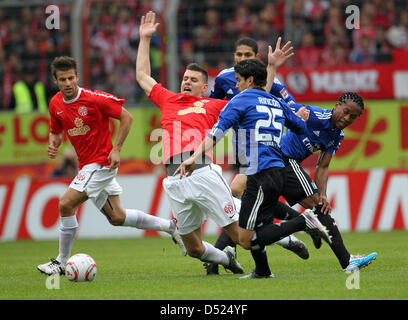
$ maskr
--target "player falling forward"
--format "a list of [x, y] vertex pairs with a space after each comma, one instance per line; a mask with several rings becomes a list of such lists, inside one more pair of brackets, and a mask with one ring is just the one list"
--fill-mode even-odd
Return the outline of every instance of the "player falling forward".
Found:
[[[78, 222], [75, 214], [78, 207], [90, 198], [95, 205], [107, 218], [110, 223], [115, 226], [126, 226], [151, 230], [164, 231], [170, 234], [175, 242], [180, 245], [182, 253], [185, 249], [173, 220], [167, 220], [147, 214], [139, 210], [122, 208], [119, 196], [123, 191], [115, 178], [120, 164], [120, 152], [123, 144], [131, 128], [132, 116], [123, 106], [124, 100], [107, 93], [98, 91], [92, 91], [78, 86], [77, 62], [71, 57], [58, 57], [52, 62], [51, 69], [56, 84], [60, 91], [52, 99], [49, 106], [50, 120], [50, 127], [48, 155], [51, 159], [55, 159], [62, 140], [62, 132], [66, 133], [77, 154], [80, 170], [59, 202], [60, 221], [59, 244], [59, 254], [57, 258], [38, 266], [38, 270], [48, 275], [57, 273], [64, 274], [65, 270], [65, 264], [70, 256], [78, 226]], [[109, 127], [109, 118], [119, 119], [120, 123], [116, 142], [113, 147]]]
[[306, 210], [304, 214], [284, 223], [278, 224], [273, 224], [274, 214], [273, 210], [284, 188], [286, 181], [284, 164], [279, 146], [284, 124], [298, 133], [304, 133], [306, 129], [305, 123], [296, 115], [292, 111], [283, 100], [279, 100], [264, 90], [266, 83], [267, 73], [265, 65], [257, 59], [250, 59], [239, 62], [235, 67], [237, 83], [240, 94], [234, 97], [221, 112], [217, 122], [191, 157], [183, 162], [174, 174], [180, 173], [180, 178], [187, 174], [187, 177], [194, 174], [197, 159], [213, 148], [217, 141], [221, 139], [230, 127], [235, 126], [246, 131], [246, 152], [249, 166], [246, 172], [248, 177], [246, 190], [242, 199], [239, 220], [239, 243], [246, 249], [256, 250], [257, 248], [271, 244], [295, 232], [310, 229], [317, 230], [329, 242], [331, 241], [328, 233], [310, 210]]
[[176, 94], [164, 88], [151, 77], [149, 53], [151, 36], [156, 32], [158, 25], [154, 12], [150, 11], [141, 18], [139, 31], [140, 39], [136, 64], [136, 77], [139, 84], [146, 94], [161, 110], [161, 122], [163, 130], [163, 153], [168, 177], [163, 180], [163, 187], [169, 199], [173, 214], [177, 220], [177, 225], [188, 255], [204, 262], [211, 262], [220, 264], [234, 273], [243, 273], [243, 269], [235, 259], [235, 249], [228, 247], [223, 251], [202, 240], [201, 227], [207, 214], [221, 227], [225, 229], [234, 242], [238, 243], [238, 215], [235, 209], [234, 202], [230, 189], [221, 174], [221, 168], [212, 163], [212, 155], [203, 155], [195, 173], [188, 179], [181, 180], [172, 176], [179, 164], [195, 150], [207, 130], [213, 126], [221, 110], [225, 106], [226, 101], [204, 98], [203, 94], [208, 89], [208, 76], [206, 71], [196, 64], [192, 64], [187, 67], [182, 79], [180, 93]]

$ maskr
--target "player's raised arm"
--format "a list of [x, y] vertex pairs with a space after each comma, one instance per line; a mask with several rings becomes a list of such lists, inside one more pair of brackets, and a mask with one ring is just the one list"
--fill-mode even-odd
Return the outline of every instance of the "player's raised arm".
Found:
[[268, 56], [267, 73], [268, 71], [267, 84], [265, 90], [270, 93], [273, 84], [277, 69], [287, 62], [286, 61], [294, 55], [293, 51], [293, 47], [291, 45], [291, 41], [286, 42], [286, 43], [281, 49], [281, 37], [278, 37], [274, 51], [271, 46], [268, 46]]
[[136, 79], [139, 84], [144, 91], [149, 96], [153, 86], [157, 83], [156, 80], [151, 77], [150, 52], [150, 41], [152, 36], [156, 31], [159, 24], [154, 21], [156, 21], [155, 12], [149, 11], [146, 16], [142, 16], [140, 25], [139, 30], [140, 39], [137, 56], [136, 63]]

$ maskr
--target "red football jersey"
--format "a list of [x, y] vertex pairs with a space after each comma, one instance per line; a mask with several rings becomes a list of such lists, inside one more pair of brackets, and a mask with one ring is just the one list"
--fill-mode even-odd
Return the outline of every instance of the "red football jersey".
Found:
[[105, 166], [109, 165], [108, 158], [110, 152], [113, 147], [109, 127], [109, 117], [119, 119], [122, 111], [122, 105], [125, 101], [105, 92], [88, 90], [80, 87], [77, 97], [69, 101], [64, 100], [61, 92], [57, 93], [51, 100], [49, 105], [50, 121], [50, 132], [55, 133], [59, 133], [65, 131], [77, 154], [79, 170], [84, 166], [91, 163], [97, 163]]
[[[162, 87], [162, 84], [156, 84], [152, 89], [149, 98], [161, 109], [161, 123], [163, 131], [163, 157], [165, 163], [171, 156], [189, 151], [195, 151], [205, 137], [217, 121], [219, 114], [228, 101], [209, 98], [192, 96], [180, 93], [176, 94]], [[212, 158], [212, 150], [206, 154]]]

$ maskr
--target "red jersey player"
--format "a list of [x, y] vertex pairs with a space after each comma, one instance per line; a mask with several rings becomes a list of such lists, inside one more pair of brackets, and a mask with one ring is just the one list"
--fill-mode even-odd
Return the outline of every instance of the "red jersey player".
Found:
[[187, 159], [200, 143], [217, 120], [219, 113], [228, 101], [217, 100], [202, 97], [208, 87], [207, 80], [208, 76], [206, 71], [196, 64], [188, 65], [181, 83], [181, 93], [176, 94], [164, 88], [151, 77], [149, 54], [151, 37], [156, 32], [158, 25], [155, 21], [155, 13], [151, 11], [141, 18], [141, 24], [139, 30], [140, 39], [136, 64], [136, 77], [139, 84], [148, 96], [161, 109], [161, 122], [163, 129], [163, 138], [164, 158], [168, 177], [163, 180], [163, 187], [170, 201], [172, 212], [176, 219], [179, 232], [189, 255], [202, 261], [220, 264], [235, 273], [243, 273], [243, 269], [235, 259], [235, 250], [229, 246], [223, 251], [202, 240], [201, 227], [206, 215], [212, 218], [218, 225], [226, 230], [234, 242], [238, 242], [238, 216], [230, 188], [222, 176], [220, 168], [211, 163], [211, 156], [203, 157], [202, 162], [196, 166], [195, 173], [183, 180], [172, 175], [184, 158]]
[[[49, 107], [50, 119], [50, 128], [48, 154], [51, 159], [56, 158], [59, 147], [62, 141], [62, 132], [66, 133], [77, 154], [80, 170], [59, 202], [60, 219], [59, 254], [57, 258], [38, 266], [39, 271], [49, 275], [56, 273], [65, 274], [65, 262], [69, 259], [78, 226], [75, 214], [77, 207], [88, 199], [92, 200], [95, 205], [107, 218], [112, 225], [119, 226], [129, 226], [143, 229], [167, 231], [180, 246], [183, 252], [185, 250], [174, 221], [162, 219], [145, 213], [139, 210], [122, 208], [119, 197], [122, 191], [121, 187], [115, 179], [120, 162], [120, 150], [131, 128], [132, 116], [123, 106], [124, 100], [107, 93], [98, 91], [92, 91], [78, 86], [77, 62], [71, 57], [58, 57], [52, 62], [51, 69], [54, 80], [60, 91], [51, 99]], [[120, 121], [116, 142], [113, 147], [109, 128], [109, 121], [111, 117]]]

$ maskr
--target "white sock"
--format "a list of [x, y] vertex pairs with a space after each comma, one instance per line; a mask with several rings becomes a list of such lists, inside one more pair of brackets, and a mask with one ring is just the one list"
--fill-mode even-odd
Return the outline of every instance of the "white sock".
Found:
[[61, 217], [60, 220], [59, 246], [59, 256], [55, 259], [64, 264], [67, 262], [70, 257], [72, 248], [75, 238], [78, 227], [78, 223], [75, 215], [68, 217]]
[[290, 240], [290, 236], [286, 236], [288, 237], [283, 238], [280, 240], [275, 242], [274, 244], [276, 244], [280, 245], [285, 248], [289, 245]]
[[214, 246], [207, 242], [204, 241], [202, 242], [206, 248], [203, 254], [200, 258], [201, 261], [206, 262], [210, 262], [223, 265], [228, 266], [230, 262], [229, 259], [228, 255], [224, 252], [214, 247]]
[[139, 210], [131, 209], [126, 209], [126, 216], [124, 221], [123, 226], [135, 227], [139, 229], [150, 230], [162, 231], [169, 232], [174, 231], [176, 227], [174, 221], [160, 218], [143, 212]]

